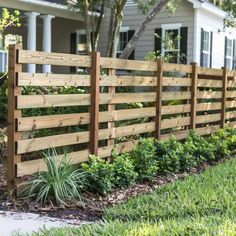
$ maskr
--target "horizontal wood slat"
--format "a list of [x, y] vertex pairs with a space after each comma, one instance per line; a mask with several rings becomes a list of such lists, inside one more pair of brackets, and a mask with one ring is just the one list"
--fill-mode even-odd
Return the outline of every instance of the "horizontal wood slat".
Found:
[[232, 119], [236, 118], [236, 111], [232, 111], [230, 112], [226, 112], [225, 120], [226, 119]]
[[[90, 105], [90, 94], [70, 94], [68, 95], [22, 95], [17, 97], [17, 108], [20, 109], [34, 108], [53, 107], [75, 106]], [[100, 94], [100, 104], [117, 104], [137, 102], [155, 102], [156, 93], [127, 93], [105, 94]], [[176, 97], [179, 99], [187, 97], [185, 93], [175, 93]], [[166, 100], [169, 100], [167, 93]]]
[[[89, 124], [90, 120], [90, 113], [78, 113], [76, 114], [53, 115], [48, 116], [30, 117], [19, 118], [17, 121], [18, 127], [18, 131], [27, 131], [48, 128], [61, 127], [77, 125]], [[150, 107], [148, 108], [144, 108], [119, 110], [100, 112], [98, 117], [100, 117], [99, 122], [120, 121], [124, 120], [135, 119], [150, 117], [155, 117], [155, 107]]]
[[76, 55], [70, 54], [56, 53], [52, 53], [35, 51], [23, 50], [19, 50], [19, 54], [18, 61], [19, 63], [36, 64], [46, 64], [53, 65], [66, 66], [91, 67], [91, 57], [89, 56]]
[[83, 75], [63, 74], [55, 74], [35, 73], [19, 73], [18, 78], [18, 86], [75, 86], [73, 87], [82, 86], [90, 86], [90, 80], [91, 76], [89, 75]]
[[198, 116], [196, 118], [196, 122], [197, 124], [206, 123], [220, 121], [221, 117], [221, 116], [220, 112], [219, 114], [213, 114]]
[[[17, 177], [21, 177], [27, 175], [31, 175], [39, 172], [46, 171], [47, 169], [45, 162], [43, 159], [36, 159], [38, 160], [33, 160], [20, 163], [17, 164], [17, 171], [16, 175]], [[89, 155], [89, 151], [87, 150], [82, 150], [84, 151], [73, 152], [68, 154], [67, 158], [69, 159], [71, 164], [79, 164], [83, 162], [88, 161]], [[138, 142], [137, 140], [133, 140], [133, 141], [121, 143], [117, 145], [116, 150], [121, 153], [132, 151], [134, 147]], [[111, 156], [114, 148], [114, 146], [105, 146], [107, 147], [102, 147], [98, 149], [98, 153], [99, 157], [103, 158]], [[64, 158], [65, 158], [64, 155], [60, 155], [56, 157], [57, 166], [58, 165], [59, 165]]]
[[192, 67], [189, 65], [180, 64], [164, 63], [164, 71], [174, 72], [178, 72], [176, 71], [183, 73], [192, 73]]
[[214, 91], [205, 91], [201, 92], [197, 92], [197, 98], [200, 99], [213, 99], [222, 98], [222, 92]]
[[181, 113], [186, 113], [190, 112], [191, 107], [190, 104], [187, 104], [183, 105], [176, 105], [162, 106], [162, 115], [176, 114]]
[[[49, 136], [47, 137], [37, 138], [25, 140], [21, 140], [17, 142], [17, 153], [20, 154], [43, 150], [49, 148], [65, 146], [84, 143], [89, 142], [89, 132], [81, 132], [66, 134]], [[151, 123], [146, 123], [115, 128], [109, 129], [103, 129], [99, 130], [99, 140], [103, 140], [111, 138], [116, 138], [126, 136], [139, 134], [143, 133], [152, 132], [155, 130], [155, 122], [149, 122]]]
[[187, 87], [189, 87], [191, 86], [191, 79], [189, 78], [184, 78], [168, 77], [164, 77], [163, 80], [163, 86], [169, 86], [167, 87], [172, 86]]
[[215, 125], [213, 126], [208, 126], [200, 128], [198, 128], [195, 130], [197, 134], [202, 135], [209, 135], [215, 133], [220, 127], [220, 125]]
[[232, 100], [234, 101], [226, 101], [226, 108], [236, 108], [236, 100]]
[[213, 103], [210, 102], [206, 103], [198, 103], [197, 105], [197, 109], [198, 113], [200, 111], [205, 111], [216, 110], [220, 110], [221, 108], [221, 104], [222, 103], [218, 102]]
[[102, 68], [115, 69], [126, 70], [145, 71], [156, 71], [157, 69], [156, 64], [155, 62], [141, 61], [137, 61], [124, 59], [110, 58], [101, 57], [101, 59], [100, 63]]
[[190, 99], [191, 97], [191, 92], [163, 92], [162, 95], [162, 99], [163, 101], [176, 100], [183, 100]]
[[226, 97], [229, 98], [236, 98], [236, 91], [227, 91], [226, 93]]
[[190, 125], [190, 117], [177, 117], [179, 118], [166, 119], [162, 120], [161, 125], [161, 129], [176, 128], [174, 127], [183, 126]]
[[187, 130], [182, 130], [180, 131], [175, 132], [168, 134], [164, 134], [161, 136], [161, 140], [167, 140], [173, 136], [178, 140], [181, 140], [187, 138], [187, 137], [189, 133], [189, 131]]
[[220, 69], [216, 69], [205, 67], [199, 67], [198, 74], [200, 74], [208, 76], [223, 76], [223, 71]]
[[198, 79], [197, 84], [198, 87], [202, 87], [213, 88], [222, 88], [222, 81], [218, 80], [202, 79]]

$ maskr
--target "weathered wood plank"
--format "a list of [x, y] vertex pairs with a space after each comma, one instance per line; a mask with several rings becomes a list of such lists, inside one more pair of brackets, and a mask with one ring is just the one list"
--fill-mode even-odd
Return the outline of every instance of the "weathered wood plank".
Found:
[[205, 115], [197, 116], [196, 118], [196, 122], [197, 124], [206, 123], [220, 121], [221, 117], [221, 116], [220, 112], [219, 114], [213, 114]]
[[198, 82], [197, 83], [198, 87], [214, 88], [222, 88], [222, 82], [221, 80], [217, 80], [203, 79], [198, 79]]
[[164, 71], [174, 72], [179, 71], [177, 72], [187, 73], [191, 73], [192, 69], [190, 65], [179, 64], [165, 63], [164, 64]]
[[191, 92], [163, 92], [162, 95], [162, 99], [163, 101], [176, 100], [186, 100], [191, 98]]
[[216, 110], [220, 110], [221, 108], [221, 104], [220, 102], [210, 103], [212, 102], [209, 102], [205, 103], [198, 103], [197, 106], [197, 111], [205, 111]]
[[91, 79], [91, 89], [90, 94], [91, 94], [90, 119], [90, 126], [89, 130], [90, 136], [90, 153], [93, 154], [97, 155], [98, 153], [98, 142], [99, 122], [99, 101], [100, 89], [99, 85], [100, 73], [100, 53], [96, 52], [92, 52], [91, 54], [92, 58]]
[[166, 119], [162, 120], [161, 123], [161, 128], [163, 129], [174, 128], [180, 126], [185, 126], [190, 125], [190, 117], [176, 117], [178, 118]]
[[209, 135], [215, 133], [220, 127], [220, 125], [215, 125], [213, 126], [208, 126], [200, 128], [198, 128], [195, 130], [197, 134], [202, 135]]
[[199, 92], [198, 90], [197, 94], [197, 98], [200, 99], [214, 99], [221, 98], [222, 96], [222, 92], [220, 91], [207, 91]]
[[[90, 113], [78, 113], [76, 114], [72, 114], [52, 115], [48, 116], [28, 117], [22, 117], [17, 120], [18, 131], [27, 131], [48, 128], [63, 127], [67, 126], [80, 125], [89, 124], [90, 118]], [[155, 110], [154, 106], [149, 108], [144, 108], [119, 110], [107, 111], [99, 113], [99, 122], [111, 122], [124, 120], [135, 119], [150, 117], [155, 117]]]
[[154, 62], [131, 60], [124, 59], [110, 58], [101, 57], [101, 66], [102, 68], [113, 69], [127, 70], [144, 71], [156, 71], [156, 63]]
[[[79, 144], [89, 142], [89, 132], [88, 131], [84, 132], [81, 132], [66, 134], [49, 136], [40, 138], [29, 139], [25, 140], [21, 140], [17, 142], [17, 154], [29, 153], [30, 152], [38, 151], [51, 148], [72, 145]], [[149, 122], [151, 123], [146, 123], [115, 128], [109, 129], [103, 129], [99, 130], [98, 140], [103, 140], [111, 138], [116, 138], [126, 136], [139, 134], [144, 133], [153, 132], [155, 129], [155, 122]]]
[[21, 94], [21, 90], [16, 84], [17, 77], [17, 73], [22, 72], [22, 65], [18, 63], [17, 52], [23, 47], [20, 45], [9, 45], [9, 71], [8, 76], [9, 74], [8, 83], [8, 131], [7, 129], [8, 135], [8, 146], [7, 153], [8, 151], [7, 164], [7, 188], [9, 192], [14, 189], [15, 181], [15, 164], [21, 162], [21, 156], [17, 154], [16, 146], [16, 142], [21, 139], [21, 133], [17, 132], [17, 128], [16, 119], [21, 117], [22, 114], [20, 110], [17, 110], [16, 97]]
[[162, 115], [175, 114], [182, 113], [186, 113], [190, 112], [191, 107], [190, 104], [186, 104], [182, 105], [176, 105], [162, 106]]
[[187, 138], [187, 137], [189, 133], [189, 131], [187, 130], [181, 130], [183, 131], [172, 132], [174, 133], [166, 134], [162, 135], [161, 140], [167, 140], [173, 136], [178, 140], [181, 140]]
[[19, 63], [36, 64], [46, 64], [53, 65], [66, 66], [91, 67], [92, 63], [91, 56], [86, 56], [69, 54], [59, 53], [53, 53], [34, 51], [24, 50], [20, 50], [19, 53]]
[[89, 75], [84, 75], [64, 74], [57, 74], [33, 73], [29, 73], [21, 72], [23, 73], [19, 73], [18, 80], [18, 86], [76, 86], [74, 87], [81, 86], [90, 86], [90, 80], [91, 76]]
[[[46, 171], [47, 171], [47, 167], [44, 160], [42, 159], [36, 159], [38, 160], [33, 160], [20, 163], [17, 164], [16, 173], [17, 177], [22, 177], [27, 175], [31, 175], [39, 172]], [[79, 164], [88, 161], [89, 156], [89, 152], [88, 150], [84, 150], [82, 151], [81, 151], [69, 153], [67, 157], [72, 165], [77, 164]], [[133, 141], [121, 143], [117, 145], [116, 150], [120, 153], [132, 151], [134, 147], [138, 142], [137, 140], [133, 140]], [[98, 148], [98, 153], [99, 157], [103, 158], [111, 156], [114, 148], [113, 144], [109, 146]], [[65, 159], [64, 155], [60, 155], [56, 157], [57, 166], [58, 165]]]
[[199, 74], [209, 76], [222, 76], [223, 74], [223, 70], [220, 69], [216, 69], [204, 67], [200, 67], [199, 70]]

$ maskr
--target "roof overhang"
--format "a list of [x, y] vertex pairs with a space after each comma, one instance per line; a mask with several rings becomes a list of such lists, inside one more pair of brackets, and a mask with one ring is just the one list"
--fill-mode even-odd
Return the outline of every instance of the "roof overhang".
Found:
[[192, 3], [194, 8], [201, 9], [207, 11], [207, 12], [212, 14], [222, 19], [223, 19], [227, 16], [227, 12], [224, 11], [217, 6], [215, 6], [215, 5], [203, 0], [187, 0]]
[[43, 14], [47, 14], [52, 15], [58, 17], [64, 18], [77, 21], [81, 21], [84, 22], [84, 17], [78, 12], [71, 10], [68, 6], [55, 3], [51, 3], [46, 1], [38, 0], [0, 0], [0, 7], [3, 7], [17, 9], [23, 11], [28, 11], [37, 12]]

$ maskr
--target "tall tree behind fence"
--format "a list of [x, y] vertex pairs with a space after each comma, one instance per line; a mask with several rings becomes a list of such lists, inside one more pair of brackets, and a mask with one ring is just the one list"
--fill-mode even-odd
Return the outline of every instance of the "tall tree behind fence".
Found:
[[[187, 137], [189, 129], [193, 129], [201, 135], [209, 135], [227, 123], [235, 127], [236, 113], [236, 81], [234, 80], [235, 72], [224, 69], [212, 69], [199, 67], [195, 62], [190, 65], [167, 64], [160, 60], [156, 62], [136, 61], [100, 57], [100, 54], [95, 52], [88, 56], [83, 56], [57, 53], [35, 52], [23, 50], [18, 45], [12, 45], [9, 50], [9, 99], [8, 159], [8, 189], [10, 190], [21, 181], [22, 177], [46, 170], [46, 165], [40, 157], [40, 152], [47, 149], [68, 146], [72, 147], [69, 156], [72, 164], [78, 164], [88, 160], [89, 154], [96, 154], [103, 158], [110, 157], [115, 146], [119, 152], [131, 151], [140, 137], [150, 136], [165, 140], [174, 135], [179, 139], [183, 139]], [[68, 67], [80, 67], [80, 74], [58, 74], [28, 73], [22, 71], [23, 65], [32, 63], [40, 65], [45, 64]], [[30, 94], [30, 88], [65, 87], [78, 88], [79, 93], [72, 89], [72, 93], [45, 94], [37, 93]], [[64, 157], [60, 154], [57, 158], [58, 164]], [[21, 93], [23, 87], [28, 91], [27, 95]]]

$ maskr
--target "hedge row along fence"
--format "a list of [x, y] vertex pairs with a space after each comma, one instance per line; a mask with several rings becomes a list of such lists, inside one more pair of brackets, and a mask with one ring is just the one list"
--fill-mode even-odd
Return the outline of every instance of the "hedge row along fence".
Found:
[[[88, 56], [41, 52], [23, 51], [19, 45], [11, 45], [9, 51], [9, 97], [8, 170], [8, 189], [10, 190], [21, 181], [22, 177], [46, 170], [46, 166], [43, 159], [40, 159], [40, 153], [36, 158], [33, 154], [51, 148], [71, 146], [73, 150], [69, 155], [73, 164], [78, 164], [87, 161], [90, 154], [96, 154], [103, 158], [110, 157], [115, 145], [120, 153], [132, 150], [141, 135], [147, 134], [156, 138], [165, 140], [174, 135], [179, 139], [187, 137], [189, 129], [195, 130], [199, 135], [207, 135], [213, 133], [219, 128], [223, 128], [227, 122], [231, 127], [236, 125], [236, 82], [234, 78], [236, 72], [230, 71], [224, 68], [220, 69], [201, 68], [195, 62], [190, 65], [184, 65], [163, 63], [162, 58], [155, 62], [126, 60], [101, 57], [99, 53], [95, 52]], [[23, 64], [45, 64], [68, 67], [78, 67], [83, 69], [81, 74], [58, 74], [28, 73], [22, 72]], [[54, 87], [73, 86], [86, 88], [84, 94], [56, 94], [22, 95], [22, 87], [38, 87]], [[45, 108], [57, 109], [59, 107], [79, 107], [86, 108], [87, 112], [68, 114], [47, 115], [30, 117], [24, 116], [23, 111], [28, 109]], [[28, 133], [44, 129], [62, 128], [68, 126], [84, 128], [76, 132], [29, 138]], [[63, 155], [57, 157], [58, 163], [62, 160]], [[140, 103], [143, 105], [135, 107], [133, 103]], [[131, 124], [123, 122], [131, 120]], [[28, 158], [32, 154], [33, 158]], [[27, 158], [23, 157], [27, 154]]]

